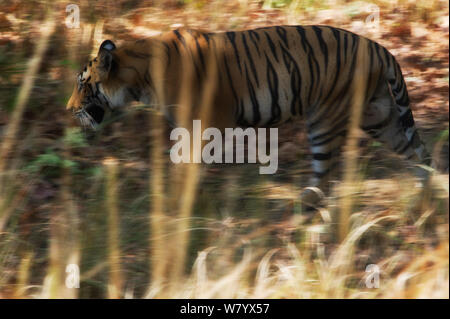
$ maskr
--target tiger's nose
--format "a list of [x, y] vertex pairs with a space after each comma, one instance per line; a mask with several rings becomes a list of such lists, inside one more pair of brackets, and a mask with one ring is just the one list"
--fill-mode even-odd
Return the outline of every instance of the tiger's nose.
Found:
[[81, 95], [80, 97], [75, 87], [74, 90], [71, 96], [68, 101], [66, 106], [66, 110], [77, 110], [82, 108], [81, 105]]

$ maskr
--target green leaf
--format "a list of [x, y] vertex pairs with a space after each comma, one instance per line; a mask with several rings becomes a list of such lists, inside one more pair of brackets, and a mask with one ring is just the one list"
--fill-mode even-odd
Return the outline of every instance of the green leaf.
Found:
[[87, 141], [86, 143], [85, 137], [83, 133], [79, 127], [73, 127], [75, 128], [70, 128], [66, 129], [63, 139], [64, 144], [76, 148], [82, 148], [88, 146]]

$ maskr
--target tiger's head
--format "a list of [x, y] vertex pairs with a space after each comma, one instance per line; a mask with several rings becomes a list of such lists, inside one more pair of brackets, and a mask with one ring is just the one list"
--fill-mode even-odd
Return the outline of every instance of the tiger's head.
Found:
[[109, 40], [105, 40], [101, 45], [97, 55], [94, 59], [90, 60], [81, 72], [77, 75], [76, 84], [72, 94], [67, 104], [66, 109], [72, 111], [74, 115], [78, 118], [82, 126], [96, 130], [105, 117], [113, 112], [112, 111], [123, 106], [132, 101], [140, 99], [140, 92], [135, 92], [136, 84], [134, 80], [135, 76], [129, 74], [129, 67], [124, 67], [125, 62], [115, 44]]

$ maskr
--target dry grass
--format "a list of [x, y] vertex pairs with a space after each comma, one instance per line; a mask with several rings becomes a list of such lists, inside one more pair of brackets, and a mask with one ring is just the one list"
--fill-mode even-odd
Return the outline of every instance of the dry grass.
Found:
[[[51, 87], [52, 81], [36, 81], [46, 46], [62, 60], [48, 66], [46, 76], [53, 73], [73, 74], [67, 65], [79, 63], [84, 55], [95, 51], [99, 43], [109, 32], [123, 38], [132, 31], [113, 29], [115, 18], [101, 16], [96, 22], [82, 24], [82, 30], [64, 30], [62, 38], [45, 28], [37, 43], [34, 55], [20, 79], [22, 84], [7, 126], [1, 133], [3, 138], [0, 153], [0, 297], [25, 298], [301, 298], [449, 298], [448, 249], [448, 175], [435, 174], [424, 198], [413, 178], [405, 170], [396, 175], [396, 167], [386, 167], [388, 178], [382, 179], [364, 169], [364, 158], [358, 163], [357, 158], [379, 152], [371, 149], [362, 151], [357, 147], [356, 139], [351, 139], [345, 163], [344, 185], [359, 183], [343, 194], [338, 190], [328, 200], [328, 206], [306, 224], [298, 212], [301, 183], [292, 183], [305, 175], [302, 166], [281, 166], [292, 180], [264, 179], [252, 174], [253, 166], [202, 168], [195, 164], [172, 167], [167, 164], [163, 119], [160, 115], [135, 108], [123, 117], [124, 124], [110, 124], [85, 146], [86, 138], [63, 128], [69, 123], [58, 102], [50, 101], [49, 112], [32, 109], [32, 105], [47, 106], [46, 95], [58, 100], [55, 90], [39, 91], [42, 87]], [[305, 1], [292, 1], [277, 12], [275, 17], [252, 21], [254, 2], [229, 1], [234, 19], [213, 13], [211, 18], [216, 30], [308, 20], [315, 8], [300, 17], [296, 12], [305, 7]], [[172, 23], [164, 20], [165, 11], [181, 15], [186, 23], [206, 25], [199, 18], [202, 6], [194, 0], [184, 11], [169, 8], [150, 10], [152, 15], [140, 15], [132, 10], [123, 25], [133, 26], [143, 19], [151, 25], [161, 21], [161, 29], [169, 29]], [[407, 0], [395, 2], [401, 6], [411, 7], [410, 14], [420, 17], [427, 10], [435, 10], [422, 19], [431, 19], [440, 5], [439, 1], [413, 3]], [[67, 264], [81, 265], [81, 289], [68, 289], [65, 284]], [[211, 96], [216, 82], [207, 80], [201, 100], [202, 117], [207, 122], [212, 109]], [[187, 122], [190, 97], [190, 71], [186, 70], [184, 82], [179, 118]], [[366, 267], [375, 263], [381, 271], [379, 288], [368, 289]], [[62, 78], [58, 87], [65, 99], [72, 79]], [[435, 143], [440, 150], [448, 135]], [[215, 68], [209, 67], [209, 76], [215, 80]], [[380, 6], [391, 7], [391, 2], [377, 1]], [[355, 94], [354, 106], [362, 105]], [[135, 30], [154, 32], [141, 26]], [[158, 65], [151, 67], [158, 75]], [[38, 167], [31, 172], [26, 167]], [[219, 0], [210, 5], [220, 6]], [[38, 164], [43, 157], [47, 162]], [[369, 165], [383, 166], [377, 162]]]

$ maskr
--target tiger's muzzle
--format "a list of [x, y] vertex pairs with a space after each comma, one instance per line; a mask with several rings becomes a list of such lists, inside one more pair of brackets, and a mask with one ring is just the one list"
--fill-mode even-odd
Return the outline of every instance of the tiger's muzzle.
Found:
[[88, 104], [87, 106], [83, 107], [74, 113], [75, 117], [77, 117], [83, 127], [88, 127], [94, 130], [97, 130], [99, 125], [103, 120], [105, 115], [105, 111], [102, 106], [100, 106], [96, 104]]

